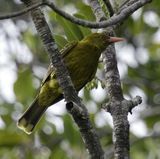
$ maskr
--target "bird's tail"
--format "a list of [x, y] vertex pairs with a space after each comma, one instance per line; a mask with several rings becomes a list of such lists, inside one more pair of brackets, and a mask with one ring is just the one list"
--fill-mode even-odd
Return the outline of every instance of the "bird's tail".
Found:
[[48, 107], [40, 106], [38, 103], [37, 97], [34, 102], [31, 105], [24, 113], [20, 119], [19, 119], [17, 124], [20, 129], [21, 129], [28, 134], [31, 134], [34, 128], [47, 108]]

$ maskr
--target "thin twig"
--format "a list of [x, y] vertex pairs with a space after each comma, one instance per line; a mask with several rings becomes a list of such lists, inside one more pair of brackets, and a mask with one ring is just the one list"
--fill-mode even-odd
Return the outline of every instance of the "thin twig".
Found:
[[31, 11], [36, 8], [40, 7], [41, 6], [46, 4], [43, 2], [39, 2], [37, 3], [32, 5], [25, 8], [25, 9], [15, 12], [9, 13], [5, 15], [0, 15], [0, 20], [3, 20], [13, 18], [20, 16], [24, 14], [26, 14], [30, 11]]
[[111, 18], [114, 14], [114, 10], [110, 2], [110, 0], [103, 0], [109, 12]]
[[119, 14], [121, 11], [129, 6], [130, 6], [135, 3], [139, 1], [140, 0], [128, 0], [130, 1], [127, 0], [123, 3], [122, 3], [118, 10], [117, 14]]

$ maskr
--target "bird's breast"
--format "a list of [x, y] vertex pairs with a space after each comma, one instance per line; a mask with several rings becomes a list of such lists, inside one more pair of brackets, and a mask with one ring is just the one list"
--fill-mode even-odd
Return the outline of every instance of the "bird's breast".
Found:
[[82, 46], [78, 46], [72, 50], [65, 59], [65, 62], [74, 85], [77, 91], [78, 91], [88, 82], [93, 78], [97, 69], [98, 62], [99, 56], [97, 52], [98, 51], [97, 48], [91, 46], [87, 47]]

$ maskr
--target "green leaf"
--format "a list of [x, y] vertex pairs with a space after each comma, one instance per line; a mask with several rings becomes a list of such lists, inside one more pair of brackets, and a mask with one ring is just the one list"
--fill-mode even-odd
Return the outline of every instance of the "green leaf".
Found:
[[13, 147], [17, 145], [20, 145], [28, 143], [30, 140], [31, 139], [27, 138], [27, 136], [23, 134], [22, 135], [15, 133], [7, 131], [5, 131], [1, 130], [0, 133], [0, 142], [1, 140], [0, 145], [0, 147], [6, 146], [8, 147], [12, 147], [13, 145]]
[[87, 89], [89, 91], [95, 88], [97, 89], [98, 87], [98, 80], [99, 79], [95, 78], [94, 79], [86, 84], [85, 89]]
[[81, 2], [79, 2], [76, 7], [77, 7], [78, 11], [78, 13], [84, 16], [86, 20], [95, 21], [96, 20], [95, 15], [94, 15], [92, 10], [90, 6], [85, 4]]
[[18, 73], [18, 77], [15, 83], [14, 84], [14, 91], [18, 101], [22, 102], [23, 103], [24, 103], [32, 99], [33, 99], [34, 91], [35, 93], [34, 89], [35, 90], [33, 86], [32, 80], [33, 78], [30, 70], [28, 69], [20, 69]]
[[147, 127], [152, 129], [156, 123], [158, 123], [160, 120], [160, 116], [158, 115], [153, 115], [151, 116], [146, 118], [145, 121], [147, 125]]
[[[65, 138], [69, 141], [70, 144], [75, 146], [80, 146], [82, 145], [82, 141], [80, 139], [80, 135], [72, 121], [70, 117], [71, 116], [65, 115], [64, 118], [64, 134]], [[78, 142], [78, 145], [77, 144]]]
[[33, 34], [32, 32], [28, 31], [26, 31], [23, 35], [23, 40], [27, 45], [31, 51], [33, 55], [34, 56], [41, 62], [45, 62], [43, 61], [47, 62], [48, 61], [48, 57], [46, 53], [45, 55], [45, 50], [44, 46], [41, 41], [37, 34]]
[[59, 148], [60, 149], [56, 149], [56, 151], [53, 151], [50, 158], [55, 159], [70, 159], [67, 155], [65, 151], [64, 150]]
[[[91, 30], [91, 29], [85, 27], [79, 26], [79, 27], [82, 32], [84, 37], [92, 33]], [[85, 16], [79, 13], [75, 13], [77, 14], [74, 14], [74, 16], [81, 19], [85, 19]]]
[[74, 24], [60, 16], [56, 14], [56, 19], [58, 23], [62, 26], [66, 36], [68, 40], [68, 41], [72, 41], [77, 40], [75, 41], [83, 39], [83, 35], [81, 31], [78, 26], [79, 25]]
[[62, 49], [68, 42], [63, 36], [56, 34], [54, 34], [54, 37], [59, 49]]

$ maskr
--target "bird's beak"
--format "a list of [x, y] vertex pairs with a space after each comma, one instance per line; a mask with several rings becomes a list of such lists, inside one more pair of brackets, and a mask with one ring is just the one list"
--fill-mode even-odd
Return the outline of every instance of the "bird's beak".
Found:
[[124, 38], [114, 37], [110, 37], [109, 40], [110, 43], [113, 43], [122, 41], [126, 40]]

